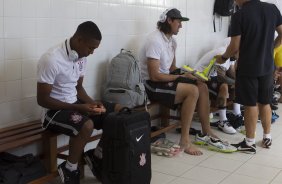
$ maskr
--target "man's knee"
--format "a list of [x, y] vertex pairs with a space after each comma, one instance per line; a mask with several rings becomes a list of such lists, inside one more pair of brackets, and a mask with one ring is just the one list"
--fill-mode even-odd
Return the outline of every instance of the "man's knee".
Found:
[[89, 120], [85, 122], [81, 130], [81, 133], [85, 135], [91, 135], [93, 131], [94, 127], [94, 124], [92, 120]]
[[201, 93], [208, 93], [208, 88], [207, 84], [203, 82], [199, 82], [197, 85], [199, 91], [201, 91]]
[[184, 87], [186, 87], [185, 94], [188, 94], [186, 95], [194, 98], [198, 98], [199, 94], [199, 89], [197, 88], [198, 87], [192, 84], [187, 85]]
[[197, 87], [198, 86], [192, 85], [194, 84], [179, 83], [176, 90], [176, 103], [178, 103], [182, 102], [185, 98], [189, 97], [193, 99], [196, 99], [197, 100], [199, 96], [199, 91]]

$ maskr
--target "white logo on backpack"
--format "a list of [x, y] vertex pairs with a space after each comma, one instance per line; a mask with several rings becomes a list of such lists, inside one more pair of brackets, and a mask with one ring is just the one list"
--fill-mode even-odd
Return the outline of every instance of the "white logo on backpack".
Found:
[[144, 153], [143, 152], [140, 156], [140, 161], [139, 162], [140, 166], [144, 166], [146, 163], [146, 154]]

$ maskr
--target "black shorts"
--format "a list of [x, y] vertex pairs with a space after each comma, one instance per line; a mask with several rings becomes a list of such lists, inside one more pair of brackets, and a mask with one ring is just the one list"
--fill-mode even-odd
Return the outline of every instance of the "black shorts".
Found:
[[271, 74], [263, 76], [258, 77], [242, 76], [236, 76], [235, 88], [236, 102], [243, 105], [248, 106], [256, 106], [257, 103], [264, 104], [270, 104], [272, 99], [273, 89], [273, 75], [271, 72]]
[[110, 113], [115, 111], [114, 110], [115, 104], [104, 102], [103, 103], [107, 113], [103, 113], [99, 115], [90, 116], [76, 111], [70, 110], [48, 110], [45, 116], [45, 118], [43, 124], [43, 128], [45, 128], [54, 132], [65, 134], [69, 136], [75, 136], [79, 133], [85, 122], [91, 119], [94, 124], [94, 128], [98, 130], [102, 129], [104, 120], [106, 116]]
[[155, 82], [148, 80], [145, 83], [146, 92], [148, 96], [148, 97], [151, 101], [155, 101], [168, 107], [175, 110], [179, 105], [180, 104], [175, 104], [175, 99], [177, 84], [180, 83], [194, 84], [195, 86], [197, 83], [197, 81], [195, 80], [183, 77], [180, 77], [175, 80], [176, 81], [166, 82]]
[[219, 82], [218, 79], [218, 77], [216, 76], [212, 77], [211, 78], [208, 82], [207, 80], [207, 84], [209, 91], [210, 97], [214, 99], [216, 99], [217, 98], [220, 87], [223, 83], [224, 82]]

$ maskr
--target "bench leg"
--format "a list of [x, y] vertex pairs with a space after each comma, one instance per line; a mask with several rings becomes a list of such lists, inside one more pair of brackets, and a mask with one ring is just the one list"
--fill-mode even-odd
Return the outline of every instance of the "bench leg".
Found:
[[45, 137], [44, 135], [43, 142], [44, 164], [48, 172], [51, 173], [57, 171], [57, 136], [47, 135]]
[[160, 105], [159, 112], [160, 110], [161, 120], [161, 127], [165, 127], [169, 126], [169, 122], [170, 110], [169, 108], [162, 105]]

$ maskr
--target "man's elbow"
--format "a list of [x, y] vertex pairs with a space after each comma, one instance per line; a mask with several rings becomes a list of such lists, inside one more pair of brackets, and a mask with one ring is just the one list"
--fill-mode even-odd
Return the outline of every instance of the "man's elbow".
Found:
[[157, 82], [158, 80], [158, 79], [157, 75], [151, 75], [149, 76], [151, 81]]
[[44, 107], [44, 103], [45, 104], [43, 99], [41, 98], [43, 97], [37, 96], [37, 101], [38, 105]]

